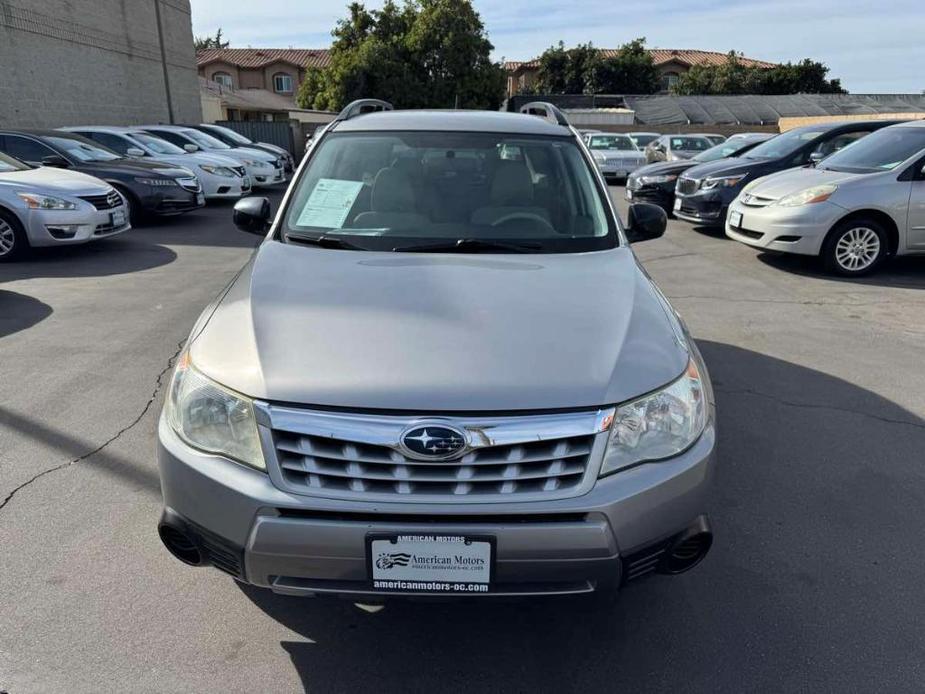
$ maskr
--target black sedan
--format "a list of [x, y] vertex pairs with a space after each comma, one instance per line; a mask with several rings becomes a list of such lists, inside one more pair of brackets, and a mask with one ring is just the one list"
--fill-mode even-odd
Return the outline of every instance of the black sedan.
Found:
[[132, 221], [136, 222], [144, 214], [177, 215], [204, 206], [205, 202], [199, 181], [190, 170], [170, 164], [125, 158], [97, 143], [75, 134], [52, 130], [24, 130], [0, 130], [0, 150], [33, 166], [48, 166], [72, 169], [104, 180], [118, 190], [127, 201]]
[[855, 121], [815, 124], [793, 129], [758, 145], [739, 157], [700, 164], [684, 172], [677, 180], [673, 210], [675, 217], [696, 224], [706, 226], [721, 226], [725, 224], [729, 205], [751, 180], [784, 170], [814, 164], [830, 154], [881, 128], [900, 122], [895, 120]]
[[743, 154], [760, 143], [770, 139], [774, 135], [763, 133], [747, 133], [738, 135], [699, 154], [690, 159], [649, 164], [636, 170], [626, 179], [626, 199], [635, 202], [639, 201], [658, 205], [670, 214], [674, 203], [676, 182], [679, 175], [685, 171], [697, 165]]

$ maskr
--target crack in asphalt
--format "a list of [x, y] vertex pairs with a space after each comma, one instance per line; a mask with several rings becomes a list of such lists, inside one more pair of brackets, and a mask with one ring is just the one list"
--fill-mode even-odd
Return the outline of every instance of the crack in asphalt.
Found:
[[925, 422], [917, 422], [904, 419], [896, 419], [878, 415], [868, 412], [824, 404], [799, 402], [788, 400], [782, 397], [747, 388], [737, 389], [728, 389], [713, 386], [717, 393], [751, 395], [768, 399], [789, 407], [812, 409], [819, 409], [851, 414], [873, 419], [884, 423], [908, 426], [925, 430]]
[[645, 258], [640, 257], [640, 261], [644, 264], [664, 260], [676, 258], [694, 256], [699, 254], [692, 252], [681, 252], [683, 253], [660, 255], [662, 256], [656, 256]]
[[17, 493], [47, 475], [71, 466], [95, 455], [116, 441], [140, 422], [153, 405], [162, 387], [164, 376], [170, 372], [186, 341], [185, 339], [178, 343], [176, 351], [170, 356], [164, 369], [157, 375], [152, 393], [140, 412], [133, 420], [100, 445], [90, 451], [70, 460], [36, 474], [13, 489], [0, 503], [0, 511], [12, 500]]

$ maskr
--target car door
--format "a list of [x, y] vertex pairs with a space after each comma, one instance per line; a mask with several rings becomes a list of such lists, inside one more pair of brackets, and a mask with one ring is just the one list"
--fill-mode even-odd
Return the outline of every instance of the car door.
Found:
[[908, 211], [908, 223], [907, 246], [909, 250], [920, 251], [925, 251], [925, 159], [921, 159], [915, 164], [916, 170], [912, 183]]
[[19, 135], [7, 134], [2, 137], [4, 137], [4, 145], [6, 153], [22, 161], [35, 166], [41, 166], [43, 158], [49, 156], [60, 156], [57, 152], [35, 139]]

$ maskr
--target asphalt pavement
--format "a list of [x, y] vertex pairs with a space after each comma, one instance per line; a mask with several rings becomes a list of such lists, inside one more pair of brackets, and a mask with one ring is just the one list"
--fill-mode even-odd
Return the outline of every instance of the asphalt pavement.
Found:
[[638, 245], [638, 257], [687, 321], [703, 351], [717, 390], [720, 458], [711, 513], [717, 540], [705, 563], [681, 577], [654, 577], [629, 587], [610, 605], [581, 598], [523, 602], [395, 602], [373, 611], [339, 600], [284, 597], [240, 585], [217, 570], [188, 568], [169, 556], [156, 536], [160, 497], [154, 453], [155, 426], [171, 364], [198, 313], [244, 265], [258, 239], [233, 229], [230, 205], [220, 205], [84, 247], [46, 251], [21, 264], [0, 266], [0, 689], [15, 694], [30, 692], [562, 692], [673, 691], [696, 692], [919, 692], [925, 672], [922, 528], [925, 520], [925, 260], [894, 262], [872, 279], [845, 281], [823, 276], [814, 261], [761, 255], [714, 232], [671, 221], [666, 238]]

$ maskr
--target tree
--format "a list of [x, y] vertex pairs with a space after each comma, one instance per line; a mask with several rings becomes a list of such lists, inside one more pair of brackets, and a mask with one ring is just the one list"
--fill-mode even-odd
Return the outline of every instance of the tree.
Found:
[[223, 33], [221, 28], [218, 28], [215, 36], [199, 37], [194, 37], [194, 47], [196, 51], [211, 49], [222, 49], [226, 48], [230, 45], [230, 41], [222, 41]]
[[328, 68], [308, 70], [296, 99], [300, 107], [330, 110], [338, 110], [354, 99], [368, 97], [382, 98], [401, 108], [423, 107], [498, 108], [503, 98], [506, 77], [500, 65], [489, 58], [493, 47], [487, 38], [481, 19], [469, 0], [407, 0], [400, 6], [393, 0], [387, 0], [380, 10], [367, 10], [363, 3], [355, 2], [348, 7], [348, 17], [339, 20], [332, 33], [334, 39]]
[[660, 74], [645, 46], [645, 37], [632, 40], [620, 47], [616, 56], [601, 60], [595, 67], [591, 80], [595, 93], [624, 94], [652, 94], [660, 89]]
[[828, 69], [823, 63], [806, 59], [794, 64], [789, 62], [769, 68], [743, 66], [738, 54], [731, 52], [725, 64], [716, 66], [695, 65], [686, 73], [682, 75], [672, 91], [679, 95], [782, 94], [809, 93], [845, 93], [838, 79], [827, 79]]

